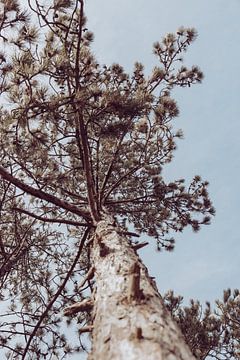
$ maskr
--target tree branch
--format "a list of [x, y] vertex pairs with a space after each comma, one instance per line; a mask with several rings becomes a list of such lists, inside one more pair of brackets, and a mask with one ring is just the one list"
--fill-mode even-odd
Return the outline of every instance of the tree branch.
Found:
[[139, 170], [140, 167], [138, 166], [131, 169], [128, 171], [117, 180], [111, 187], [107, 192], [104, 197], [103, 200], [104, 200], [104, 204], [105, 204], [108, 198], [114, 189], [116, 189], [121, 182], [127, 177], [130, 175], [131, 175], [138, 170]]
[[59, 219], [55, 218], [48, 218], [41, 216], [39, 216], [31, 212], [21, 208], [15, 207], [12, 208], [12, 209], [30, 216], [41, 221], [46, 222], [55, 223], [59, 223], [76, 226], [89, 226], [89, 224], [88, 223], [84, 223], [70, 220]]
[[107, 173], [106, 173], [101, 187], [100, 196], [102, 198], [104, 191], [106, 187], [108, 181], [111, 175], [113, 168], [115, 162], [119, 152], [121, 144], [125, 136], [125, 133], [120, 139], [118, 143], [114, 153], [113, 154], [111, 161], [108, 167]]
[[35, 197], [44, 200], [53, 204], [70, 212], [82, 217], [89, 223], [90, 219], [89, 212], [81, 210], [76, 206], [58, 198], [55, 196], [44, 192], [44, 191], [36, 189], [29, 185], [16, 178], [10, 174], [1, 166], [0, 167], [0, 176], [4, 179], [10, 182], [18, 188]]

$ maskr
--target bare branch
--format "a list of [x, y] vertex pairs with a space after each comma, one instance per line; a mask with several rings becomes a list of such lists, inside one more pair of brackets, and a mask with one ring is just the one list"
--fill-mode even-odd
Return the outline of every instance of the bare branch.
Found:
[[150, 243], [146, 241], [145, 242], [134, 244], [133, 247], [134, 250], [138, 250], [148, 245]]

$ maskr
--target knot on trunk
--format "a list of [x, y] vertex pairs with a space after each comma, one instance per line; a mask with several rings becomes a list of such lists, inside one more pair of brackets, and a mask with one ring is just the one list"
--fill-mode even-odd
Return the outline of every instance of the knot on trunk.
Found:
[[109, 247], [104, 244], [103, 242], [99, 242], [99, 246], [100, 248], [99, 253], [100, 257], [104, 257], [108, 255], [110, 252], [110, 251]]
[[116, 223], [115, 219], [111, 216], [107, 216], [107, 214], [104, 219], [99, 221], [97, 224], [96, 231], [96, 235], [98, 238], [102, 238], [112, 233], [112, 232], [116, 232]]

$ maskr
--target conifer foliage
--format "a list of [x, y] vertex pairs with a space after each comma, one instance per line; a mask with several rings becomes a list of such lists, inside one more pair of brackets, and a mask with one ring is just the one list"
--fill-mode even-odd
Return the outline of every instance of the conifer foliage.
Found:
[[190, 300], [190, 306], [182, 306], [183, 297], [179, 296], [175, 296], [173, 292], [169, 291], [164, 297], [164, 301], [166, 306], [179, 325], [186, 340], [196, 358], [202, 360], [210, 358], [225, 360], [232, 359], [240, 359], [240, 296], [238, 288], [233, 291], [229, 289], [223, 291], [223, 299], [216, 300], [214, 308], [207, 301], [204, 307], [200, 305], [199, 301]]
[[[176, 147], [176, 140], [182, 137], [182, 131], [174, 129], [173, 122], [179, 112], [177, 104], [171, 96], [172, 90], [177, 87], [189, 87], [193, 84], [201, 82], [203, 76], [197, 65], [187, 69], [183, 64], [183, 55], [196, 36], [195, 29], [181, 28], [174, 34], [169, 34], [153, 46], [157, 64], [151, 74], [146, 76], [142, 63], [136, 63], [132, 74], [127, 74], [119, 64], [99, 65], [91, 50], [93, 35], [87, 28], [83, 0], [63, 0], [48, 1], [28, 0], [25, 10], [17, 0], [0, 0], [0, 39], [1, 43], [0, 62], [0, 91], [1, 101], [0, 116], [0, 266], [1, 298], [4, 310], [0, 318], [0, 343], [10, 358], [49, 359], [55, 354], [59, 360], [70, 353], [83, 350], [80, 332], [91, 330], [92, 322], [91, 307], [85, 298], [87, 293], [93, 292], [95, 283], [91, 260], [91, 250], [95, 229], [100, 221], [110, 216], [133, 247], [137, 246], [133, 239], [143, 233], [155, 238], [159, 249], [174, 250], [174, 240], [167, 235], [173, 231], [178, 232], [189, 226], [197, 232], [202, 224], [208, 224], [214, 211], [208, 196], [208, 183], [197, 176], [187, 185], [182, 178], [168, 183], [162, 177], [162, 167], [171, 161]], [[87, 310], [67, 319], [69, 327], [74, 321], [74, 327], [79, 330], [76, 340], [68, 339], [62, 314], [64, 307], [83, 299], [87, 302]], [[137, 234], [129, 232], [126, 224], [131, 224]], [[107, 251], [102, 250], [102, 256], [108, 256]]]

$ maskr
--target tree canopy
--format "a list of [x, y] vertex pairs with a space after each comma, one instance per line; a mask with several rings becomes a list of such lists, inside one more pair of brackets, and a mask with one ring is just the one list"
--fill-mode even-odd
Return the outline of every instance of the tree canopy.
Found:
[[210, 358], [226, 360], [229, 359], [239, 359], [240, 355], [240, 300], [239, 289], [232, 291], [228, 289], [223, 291], [223, 299], [219, 300], [216, 300], [214, 308], [207, 301], [205, 307], [201, 305], [198, 301], [191, 300], [190, 306], [183, 306], [182, 303], [183, 298], [180, 296], [175, 296], [173, 292], [169, 291], [164, 297], [165, 303], [174, 318], [180, 326], [186, 340], [196, 358], [201, 360]]
[[[49, 353], [62, 356], [82, 349], [81, 338], [78, 345], [72, 344], [67, 337], [63, 328], [62, 311], [64, 305], [85, 297], [84, 292], [92, 289], [92, 280], [88, 278], [79, 287], [79, 279], [90, 270], [89, 249], [88, 245], [98, 221], [110, 214], [120, 225], [126, 235], [139, 236], [144, 233], [155, 238], [159, 249], [174, 250], [173, 232], [180, 232], [189, 225], [197, 232], [201, 225], [209, 223], [214, 210], [208, 195], [208, 182], [196, 176], [186, 185], [184, 179], [178, 179], [168, 183], [163, 179], [162, 168], [172, 160], [178, 138], [182, 138], [182, 130], [175, 130], [174, 121], [179, 113], [177, 104], [172, 97], [172, 90], [178, 87], [188, 87], [201, 82], [203, 75], [197, 66], [187, 68], [183, 63], [183, 56], [197, 35], [195, 29], [183, 27], [152, 45], [157, 64], [149, 75], [145, 74], [144, 67], [141, 63], [135, 63], [132, 74], [127, 74], [119, 64], [102, 65], [97, 62], [91, 50], [93, 35], [87, 28], [83, 0], [44, 2], [29, 0], [26, 11], [17, 0], [0, 0], [0, 38], [1, 42], [0, 65], [1, 80], [0, 87], [1, 104], [0, 139], [0, 223], [1, 299], [8, 308], [1, 321], [1, 345], [13, 355], [24, 358], [30, 354], [48, 359]], [[88, 316], [80, 315], [72, 320], [80, 324], [88, 323]], [[129, 231], [129, 225], [135, 233]]]

